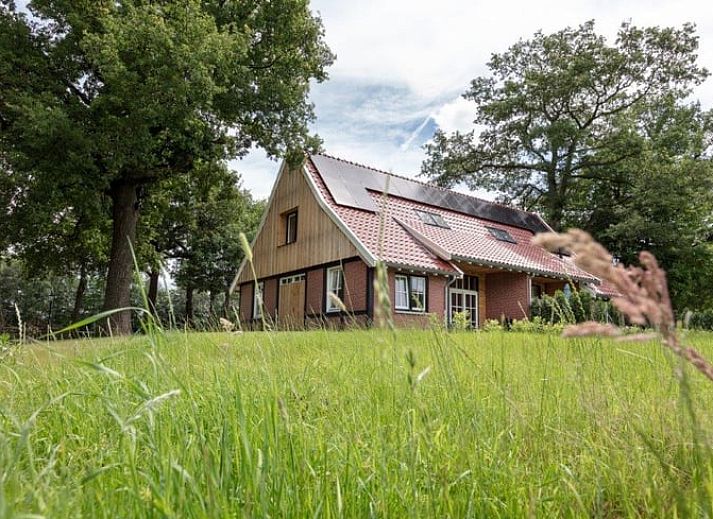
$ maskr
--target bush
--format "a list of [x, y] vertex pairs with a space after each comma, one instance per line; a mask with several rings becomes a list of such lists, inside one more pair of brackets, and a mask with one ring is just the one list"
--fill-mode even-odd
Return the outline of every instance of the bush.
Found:
[[482, 325], [480, 330], [488, 332], [495, 331], [503, 331], [504, 329], [503, 325], [499, 321], [495, 319], [487, 319]]
[[464, 331], [469, 329], [471, 325], [470, 315], [470, 311], [462, 311], [460, 312], [455, 312], [452, 316], [452, 323], [451, 323], [453, 331]]
[[530, 313], [532, 319], [538, 317], [548, 324], [572, 324], [592, 320], [599, 322], [613, 322], [622, 326], [626, 324], [620, 313], [615, 309], [610, 301], [597, 299], [587, 290], [573, 290], [569, 298], [561, 291], [557, 291], [553, 296], [545, 295], [531, 302]]
[[692, 329], [704, 330], [708, 330], [713, 331], [713, 309], [704, 309], [706, 310], [692, 312], [688, 320], [688, 327]]
[[516, 332], [533, 333], [560, 333], [565, 325], [558, 323], [551, 323], [547, 322], [538, 316], [536, 316], [530, 319], [514, 320], [511, 326], [511, 330]]

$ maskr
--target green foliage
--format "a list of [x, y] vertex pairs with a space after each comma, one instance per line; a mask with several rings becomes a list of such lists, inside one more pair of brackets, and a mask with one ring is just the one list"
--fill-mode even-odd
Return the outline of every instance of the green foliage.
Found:
[[549, 35], [538, 32], [529, 40], [520, 41], [501, 54], [494, 54], [488, 64], [490, 75], [474, 79], [464, 97], [474, 102], [476, 111], [474, 123], [483, 127], [478, 135], [473, 132], [447, 135], [439, 131], [427, 149], [429, 156], [422, 171], [443, 184], [465, 181], [470, 187], [497, 190], [508, 199], [527, 207], [542, 208], [548, 221], [557, 229], [564, 223], [572, 191], [620, 161], [641, 155], [642, 142], [635, 125], [621, 123], [620, 119], [647, 103], [656, 103], [661, 98], [684, 99], [693, 85], [700, 84], [709, 73], [695, 64], [698, 42], [693, 25], [687, 24], [679, 29], [654, 27], [642, 29], [623, 23], [613, 46], [595, 32], [594, 22], [590, 21], [576, 28], [567, 28]]
[[473, 188], [483, 188], [500, 192], [504, 201], [542, 212], [549, 224], [557, 230], [575, 226], [588, 230], [625, 264], [635, 263], [640, 250], [652, 251], [668, 274], [671, 295], [675, 309], [712, 307], [713, 291], [701, 291], [698, 286], [713, 286], [713, 247], [711, 243], [711, 215], [713, 211], [713, 112], [688, 99], [692, 88], [705, 80], [709, 72], [696, 65], [698, 42], [694, 26], [687, 24], [679, 28], [639, 28], [626, 23], [621, 26], [615, 42], [610, 43], [596, 33], [593, 21], [547, 35], [540, 32], [490, 59], [488, 75], [474, 79], [464, 97], [474, 102], [476, 132], [436, 133], [422, 171], [443, 185], [464, 182]]
[[31, 0], [32, 19], [15, 10], [13, 2], [0, 5], [0, 168], [0, 200], [16, 200], [7, 218], [21, 228], [37, 220], [53, 228], [65, 221], [70, 230], [79, 226], [91, 233], [99, 230], [107, 239], [106, 220], [97, 215], [111, 205], [112, 240], [103, 242], [110, 260], [104, 307], [128, 306], [131, 265], [128, 245], [135, 242], [136, 227], [145, 194], [166, 179], [201, 174], [201, 164], [214, 164], [246, 154], [254, 145], [263, 148], [270, 157], [286, 156], [293, 162], [302, 158], [303, 151], [318, 148], [319, 140], [309, 132], [308, 124], [315, 117], [308, 96], [311, 81], [322, 81], [333, 58], [324, 41], [321, 23], [304, 0], [279, 0], [271, 2], [237, 2], [182, 0], [171, 2], [120, 1], [107, 3]]
[[452, 315], [452, 319], [451, 326], [454, 331], [465, 331], [469, 329], [471, 325], [470, 315], [469, 311], [465, 310], [460, 312], [454, 312]]
[[613, 306], [610, 301], [594, 298], [588, 290], [573, 290], [568, 299], [563, 291], [559, 290], [552, 296], [546, 295], [532, 300], [530, 310], [531, 320], [541, 319], [543, 323], [552, 324], [572, 324], [592, 320], [600, 322], [613, 322], [624, 325], [622, 316]]
[[514, 320], [511, 325], [511, 331], [523, 333], [546, 333], [561, 334], [564, 327], [564, 323], [558, 323], [548, 322], [539, 316], [535, 316], [527, 319]]
[[705, 309], [707, 310], [692, 312], [688, 320], [688, 326], [692, 329], [704, 330], [708, 330], [713, 331], [713, 309]]
[[482, 331], [492, 332], [497, 331], [503, 331], [504, 329], [502, 323], [496, 319], [487, 319], [482, 323], [481, 328]]

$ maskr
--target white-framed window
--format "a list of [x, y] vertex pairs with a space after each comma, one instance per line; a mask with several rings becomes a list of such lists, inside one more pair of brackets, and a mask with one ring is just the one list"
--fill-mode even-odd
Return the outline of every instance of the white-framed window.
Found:
[[425, 311], [426, 303], [426, 278], [421, 276], [410, 276], [410, 302], [412, 310], [421, 312]]
[[418, 312], [426, 312], [426, 278], [423, 276], [413, 275], [397, 274], [395, 277], [395, 309], [398, 310]]
[[408, 276], [402, 275], [395, 275], [395, 309], [408, 310], [410, 309], [409, 301]]
[[340, 311], [340, 306], [334, 298], [336, 297], [340, 301], [344, 302], [344, 278], [342, 266], [327, 268], [326, 299], [326, 311], [331, 312]]
[[280, 279], [280, 285], [287, 285], [297, 283], [304, 281], [305, 277], [305, 274], [298, 274], [294, 275], [281, 278]]
[[264, 283], [265, 282], [261, 281], [255, 284], [255, 290], [253, 300], [253, 318], [258, 319], [262, 317], [263, 300], [264, 288]]
[[295, 242], [297, 238], [297, 234], [298, 214], [297, 210], [293, 210], [285, 216], [285, 222], [286, 236], [285, 243], [290, 244]]

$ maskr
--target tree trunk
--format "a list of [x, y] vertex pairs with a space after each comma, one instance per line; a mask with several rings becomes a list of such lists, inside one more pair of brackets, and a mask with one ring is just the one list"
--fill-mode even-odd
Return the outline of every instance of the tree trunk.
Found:
[[563, 215], [563, 205], [558, 184], [557, 173], [556, 167], [553, 163], [551, 170], [547, 172], [547, 190], [545, 198], [546, 204], [546, 209], [545, 214], [547, 223], [557, 232], [561, 231], [561, 226]]
[[223, 317], [230, 320], [230, 306], [231, 300], [230, 295], [230, 290], [229, 285], [224, 292], [223, 313]]
[[216, 316], [215, 315], [214, 309], [215, 301], [215, 294], [213, 290], [212, 290], [210, 291], [209, 292], [209, 315], [212, 317]]
[[193, 299], [194, 289], [192, 285], [188, 284], [186, 288], [185, 309], [185, 323], [189, 326], [193, 326], [194, 314]]
[[157, 300], [159, 281], [159, 271], [152, 269], [149, 273], [149, 280], [148, 297], [149, 309], [156, 317], [157, 313], [156, 306]]
[[74, 304], [71, 316], [71, 323], [76, 323], [79, 319], [83, 305], [83, 301], [87, 286], [87, 278], [86, 265], [83, 261], [80, 267], [80, 273], [79, 282], [75, 294]]
[[[113, 202], [112, 217], [113, 223], [112, 244], [104, 300], [103, 310], [107, 311], [130, 306], [130, 294], [133, 272], [133, 261], [131, 249], [129, 243], [134, 246], [139, 212], [138, 211], [137, 185], [129, 182], [119, 182], [111, 184], [110, 193]], [[130, 334], [132, 330], [131, 323], [131, 312], [127, 310], [113, 314], [106, 320], [106, 325], [112, 334]]]

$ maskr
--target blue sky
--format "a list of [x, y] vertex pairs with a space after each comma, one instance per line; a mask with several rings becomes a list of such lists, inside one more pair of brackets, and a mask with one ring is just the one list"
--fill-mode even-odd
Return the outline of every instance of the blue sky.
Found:
[[[521, 38], [527, 38], [540, 29], [549, 32], [595, 18], [599, 32], [612, 37], [621, 22], [628, 19], [638, 25], [679, 25], [687, 21], [697, 23], [700, 40], [699, 63], [713, 71], [713, 19], [709, 2], [690, 0], [671, 1], [641, 0], [551, 0], [525, 1], [441, 0], [437, 2], [416, 0], [365, 0], [358, 2], [339, 0], [312, 0], [312, 7], [323, 19], [328, 43], [337, 56], [328, 81], [313, 88], [311, 97], [316, 109], [317, 120], [313, 128], [322, 138], [328, 153], [390, 171], [411, 176], [418, 174], [424, 155], [422, 147], [439, 126], [447, 131], [469, 128], [474, 109], [459, 96], [473, 77], [486, 73], [485, 64], [492, 52], [500, 52]], [[279, 165], [266, 159], [259, 150], [231, 165], [242, 174], [244, 185], [258, 197], [268, 197]], [[713, 79], [709, 79], [694, 93], [707, 108], [713, 106]]]

